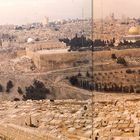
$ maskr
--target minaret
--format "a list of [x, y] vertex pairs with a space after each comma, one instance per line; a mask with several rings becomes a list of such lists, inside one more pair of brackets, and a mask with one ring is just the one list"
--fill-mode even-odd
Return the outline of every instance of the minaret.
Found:
[[45, 16], [45, 18], [43, 22], [43, 25], [44, 27], [48, 26], [49, 22], [49, 18]]

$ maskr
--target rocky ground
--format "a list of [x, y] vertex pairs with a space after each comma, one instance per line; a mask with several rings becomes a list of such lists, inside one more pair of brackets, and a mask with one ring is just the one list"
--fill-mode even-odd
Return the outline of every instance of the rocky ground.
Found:
[[139, 126], [140, 120], [140, 95], [131, 94], [125, 95], [127, 94], [114, 94], [94, 93], [93, 104], [91, 100], [82, 101], [72, 100], [55, 100], [33, 101], [29, 100], [25, 102], [22, 101], [18, 102], [1, 102], [0, 109], [0, 118], [1, 120], [0, 125], [0, 129], [5, 126], [9, 127], [13, 127], [14, 129], [21, 130], [31, 130], [27, 132], [29, 133], [32, 129], [32, 134], [41, 134], [44, 138], [48, 136], [47, 135], [55, 137], [56, 139], [65, 140], [108, 140], [139, 140], [140, 132], [140, 124]]
[[15, 125], [26, 129], [30, 129], [34, 131], [34, 132], [38, 131], [39, 132], [43, 135], [45, 135], [49, 134], [59, 139], [63, 140], [67, 139], [68, 140], [74, 139], [75, 140], [80, 139], [89, 138], [91, 134], [91, 127], [92, 129], [91, 120], [91, 112], [90, 114], [86, 111], [89, 110], [86, 105], [89, 104], [85, 101], [81, 102], [81, 101], [72, 100], [60, 101], [51, 102], [48, 100], [44, 100], [46, 101], [37, 101], [17, 102], [2, 102], [1, 105], [0, 109], [1, 123], [3, 125]]

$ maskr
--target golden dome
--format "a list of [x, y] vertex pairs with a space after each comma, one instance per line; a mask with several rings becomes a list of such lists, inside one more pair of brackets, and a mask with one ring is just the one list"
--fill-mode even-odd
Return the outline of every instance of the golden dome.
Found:
[[139, 33], [139, 27], [131, 27], [128, 32], [130, 35], [138, 35]]

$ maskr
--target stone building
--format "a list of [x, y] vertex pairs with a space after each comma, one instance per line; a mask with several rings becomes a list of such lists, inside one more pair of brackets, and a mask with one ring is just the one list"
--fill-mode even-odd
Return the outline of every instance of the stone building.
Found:
[[91, 59], [91, 53], [90, 51], [76, 52], [70, 52], [68, 51], [69, 47], [65, 46], [65, 44], [58, 42], [46, 42], [48, 43], [30, 44], [26, 47], [26, 55], [30, 57], [33, 61], [36, 67], [40, 70], [47, 71], [51, 70], [55, 70], [69, 68], [77, 66], [80, 66], [84, 64], [89, 64]]

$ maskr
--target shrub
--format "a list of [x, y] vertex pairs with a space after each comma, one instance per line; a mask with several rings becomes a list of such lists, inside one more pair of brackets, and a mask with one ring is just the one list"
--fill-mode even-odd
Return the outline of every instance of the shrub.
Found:
[[35, 41], [40, 41], [40, 39], [38, 38], [36, 38]]
[[102, 75], [102, 73], [98, 73], [98, 75]]
[[56, 102], [52, 99], [50, 99], [50, 102]]
[[72, 76], [72, 78], [71, 76], [69, 80], [71, 84], [75, 86], [78, 85], [78, 80], [76, 76]]
[[48, 93], [49, 94], [50, 93], [49, 89], [46, 88], [43, 82], [35, 80], [32, 86], [31, 84], [30, 86], [25, 88], [26, 90], [24, 97], [23, 95], [24, 100], [32, 99], [33, 100], [39, 100], [46, 99]]
[[131, 74], [134, 72], [130, 69], [128, 69], [127, 68], [126, 73]]
[[119, 57], [118, 56], [117, 61], [118, 64], [122, 64], [126, 66], [127, 66], [127, 63], [123, 57]]
[[20, 99], [18, 98], [14, 98], [14, 101], [20, 101]]
[[21, 88], [22, 87], [18, 87], [17, 91], [18, 91], [19, 94], [23, 94], [23, 92]]
[[114, 54], [112, 54], [111, 57], [113, 59], [117, 59], [116, 55]]

